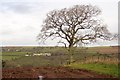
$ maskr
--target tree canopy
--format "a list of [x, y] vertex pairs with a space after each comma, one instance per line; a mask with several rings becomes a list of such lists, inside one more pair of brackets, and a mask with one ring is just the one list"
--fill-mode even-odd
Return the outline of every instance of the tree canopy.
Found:
[[72, 47], [77, 46], [81, 44], [87, 44], [93, 42], [94, 42], [99, 39], [107, 40], [111, 39], [110, 38], [111, 33], [108, 31], [107, 26], [107, 25], [103, 23], [101, 19], [100, 19], [97, 17], [101, 14], [101, 10], [96, 6], [88, 5], [76, 5], [74, 6], [69, 8], [65, 8], [60, 10], [55, 10], [51, 11], [48, 13], [46, 18], [43, 23], [41, 31], [38, 36], [38, 40], [41, 42], [43, 42], [47, 39], [51, 37], [55, 39], [55, 38], [59, 38], [61, 39], [57, 42], [59, 43], [63, 43], [65, 46], [66, 47]]

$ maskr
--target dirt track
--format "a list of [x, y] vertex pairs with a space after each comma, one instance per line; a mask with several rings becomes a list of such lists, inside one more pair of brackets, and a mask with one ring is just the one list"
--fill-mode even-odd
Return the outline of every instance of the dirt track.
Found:
[[97, 74], [94, 72], [89, 71], [85, 70], [77, 69], [72, 69], [65, 67], [38, 67], [34, 68], [30, 67], [29, 68], [25, 67], [24, 68], [20, 68], [8, 69], [3, 69], [2, 73], [3, 71], [3, 78], [38, 78], [38, 76], [43, 76], [45, 78], [112, 78], [112, 76], [106, 75]]

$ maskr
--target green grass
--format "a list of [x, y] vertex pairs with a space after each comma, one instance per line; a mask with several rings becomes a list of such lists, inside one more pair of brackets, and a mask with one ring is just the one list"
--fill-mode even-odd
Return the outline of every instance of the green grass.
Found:
[[2, 53], [3, 57], [5, 55], [24, 55], [28, 53], [31, 53], [29, 52], [4, 52]]
[[[118, 70], [119, 70], [118, 65], [112, 64], [96, 63], [88, 63], [84, 64], [86, 63], [82, 64], [78, 63], [79, 64], [75, 63], [72, 63], [74, 64], [68, 65], [72, 68], [78, 69], [82, 69], [91, 70], [97, 72], [101, 74], [108, 74], [113, 76], [118, 77]], [[120, 72], [120, 71], [119, 71], [119, 72]]]
[[11, 60], [19, 58], [23, 56], [28, 53], [31, 53], [29, 52], [3, 52], [2, 55], [2, 60]]
[[21, 57], [22, 56], [2, 56], [2, 60], [13, 60]]
[[[33, 66], [37, 67], [42, 65], [43, 66], [49, 63], [50, 61], [46, 59], [43, 59], [39, 57], [34, 56], [36, 57], [30, 57], [32, 56], [28, 57], [22, 57], [18, 59], [17, 59], [14, 61], [8, 61], [7, 63], [7, 67], [17, 67], [17, 65], [21, 66], [21, 67], [25, 66], [30, 67], [30, 66], [35, 67]], [[11, 64], [9, 63], [12, 62]]]
[[4, 68], [11, 68], [18, 67], [18, 65], [22, 67], [28, 66], [26, 67], [32, 66], [33, 67], [46, 66], [60, 66], [61, 65], [60, 58], [58, 57], [48, 57], [42, 56], [44, 57], [40, 56], [42, 57], [38, 56], [33, 56], [25, 57], [27, 56], [23, 56], [14, 60], [12, 60], [6, 61], [6, 67]]

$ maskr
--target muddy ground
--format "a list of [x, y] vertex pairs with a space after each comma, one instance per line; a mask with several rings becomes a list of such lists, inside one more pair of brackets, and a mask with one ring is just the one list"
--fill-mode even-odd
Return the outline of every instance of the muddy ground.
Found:
[[67, 67], [35, 67], [37, 68], [29, 67], [20, 67], [22, 68], [7, 69], [3, 69], [2, 74], [3, 78], [38, 78], [38, 76], [43, 76], [43, 78], [113, 78], [112, 76], [108, 75], [98, 74], [98, 73], [86, 70], [76, 69], [71, 69]]

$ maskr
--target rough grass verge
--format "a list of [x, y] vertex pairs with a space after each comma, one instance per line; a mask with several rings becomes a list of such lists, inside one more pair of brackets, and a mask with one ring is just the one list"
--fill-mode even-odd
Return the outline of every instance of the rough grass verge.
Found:
[[119, 75], [120, 73], [120, 68], [119, 70], [120, 67], [119, 66], [115, 64], [111, 64], [99, 63], [82, 63], [84, 64], [78, 63], [73, 63], [67, 66], [69, 66], [69, 67], [77, 69], [84, 69], [94, 71], [100, 74], [106, 74], [111, 75], [116, 77], [120, 77]]

